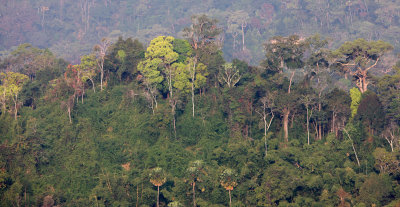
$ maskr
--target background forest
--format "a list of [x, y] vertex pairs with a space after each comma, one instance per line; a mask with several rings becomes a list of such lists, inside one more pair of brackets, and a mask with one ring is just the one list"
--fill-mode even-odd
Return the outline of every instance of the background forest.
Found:
[[257, 66], [262, 59], [264, 53], [262, 45], [265, 40], [277, 35], [284, 36], [296, 34], [304, 38], [318, 33], [330, 38], [330, 48], [336, 48], [346, 41], [362, 37], [368, 40], [384, 40], [399, 48], [399, 39], [397, 35], [400, 31], [400, 0], [267, 0], [159, 0], [78, 0], [74, 1], [56, 0], [39, 0], [35, 1], [21, 0], [2, 1], [0, 8], [0, 50], [7, 54], [11, 47], [24, 43], [28, 43], [41, 48], [49, 48], [58, 56], [75, 63], [79, 63], [80, 56], [89, 53], [93, 45], [100, 41], [102, 37], [108, 37], [115, 40], [120, 36], [137, 38], [146, 45], [154, 38], [160, 35], [170, 35], [182, 38], [182, 29], [190, 25], [192, 15], [202, 13], [219, 20], [219, 25], [223, 30], [220, 41], [224, 42], [223, 50], [225, 59], [230, 60], [237, 58]]
[[[394, 29], [398, 23], [397, 1], [366, 1], [263, 1], [258, 2], [166, 1], [158, 4], [145, 1], [130, 3], [123, 1], [79, 1], [78, 5], [62, 0], [46, 6], [39, 1], [15, 1], [7, 1], [2, 8], [0, 18], [10, 18], [0, 28], [5, 51], [0, 60], [0, 206], [208, 206], [398, 206], [400, 202], [400, 130], [400, 63]], [[27, 44], [35, 34], [43, 39], [42, 43]], [[367, 25], [379, 32], [366, 33], [359, 32]], [[330, 16], [325, 19], [310, 11], [318, 11]], [[13, 15], [8, 8], [22, 9]], [[102, 24], [113, 26], [98, 31]]]

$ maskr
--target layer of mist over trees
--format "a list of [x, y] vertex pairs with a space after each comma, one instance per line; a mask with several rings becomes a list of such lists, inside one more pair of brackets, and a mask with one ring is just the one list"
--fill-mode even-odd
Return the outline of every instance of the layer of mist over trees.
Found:
[[[13, 18], [26, 15], [26, 29], [30, 25], [40, 33], [58, 36], [58, 40], [43, 41], [51, 49], [42, 49], [25, 42], [32, 38], [14, 30], [0, 30], [2, 41], [6, 35], [14, 38], [18, 46], [5, 53], [0, 60], [0, 206], [124, 206], [149, 207], [202, 206], [206, 207], [241, 206], [397, 206], [400, 202], [400, 97], [400, 60], [395, 54], [398, 46], [384, 35], [398, 23], [397, 2], [369, 1], [285, 1], [219, 2], [166, 1], [159, 4], [142, 0], [135, 6], [125, 1], [82, 1], [76, 4], [65, 1], [55, 1], [47, 7], [38, 7], [32, 15], [40, 14], [35, 21], [28, 12], [5, 15], [9, 10], [3, 9], [0, 18]], [[117, 20], [127, 25], [112, 25], [133, 30], [135, 35], [114, 38], [122, 33], [93, 32], [103, 21], [110, 25]], [[267, 11], [248, 12], [246, 19], [265, 18], [260, 25], [257, 38], [248, 36], [255, 28], [251, 21], [242, 21], [252, 4]], [[182, 26], [174, 23], [174, 15], [207, 11], [211, 8], [222, 8], [207, 15], [200, 14], [189, 17]], [[355, 30], [368, 25], [365, 21], [376, 23], [382, 19], [390, 23], [373, 29], [370, 38]], [[50, 27], [50, 22], [78, 18], [68, 33], [68, 25], [60, 26], [61, 36]], [[7, 7], [27, 9], [33, 2], [15, 0], [6, 3]], [[340, 41], [313, 31], [338, 32]], [[52, 53], [64, 46], [62, 54], [71, 55], [70, 62]], [[279, 26], [291, 25], [293, 30], [284, 31], [285, 35], [277, 36]], [[330, 13], [325, 8], [342, 6], [344, 13]], [[316, 11], [339, 17], [334, 21], [318, 16]], [[81, 40], [73, 40], [77, 27], [81, 32]], [[215, 15], [227, 15], [222, 9], [232, 11], [229, 19]], [[158, 26], [147, 28], [154, 20], [168, 29]], [[81, 54], [76, 51], [86, 48], [85, 44], [90, 44], [88, 52]], [[382, 18], [377, 18], [380, 8], [391, 8], [382, 12]], [[67, 13], [67, 7], [76, 7], [74, 13]], [[309, 18], [312, 10], [317, 18]], [[293, 14], [283, 18], [284, 12]], [[308, 32], [299, 34], [298, 28]], [[261, 59], [258, 65], [251, 61]], [[321, 5], [312, 9], [309, 5]], [[253, 50], [251, 45], [261, 48]], [[347, 32], [351, 27], [354, 33]]]
[[400, 31], [400, 2], [396, 0], [250, 0], [204, 0], [200, 1], [188, 0], [80, 0], [73, 1], [59, 0], [36, 1], [21, 0], [4, 1], [0, 9], [0, 49], [6, 53], [13, 50], [9, 48], [24, 43], [28, 43], [41, 48], [50, 48], [55, 54], [75, 63], [79, 62], [80, 56], [89, 53], [93, 45], [100, 41], [104, 36], [115, 40], [120, 36], [137, 38], [146, 45], [154, 38], [161, 35], [169, 35], [182, 38], [182, 29], [190, 25], [192, 15], [202, 13], [219, 20], [220, 26], [224, 29], [220, 41], [224, 42], [223, 50], [225, 58], [230, 61], [236, 57], [257, 66], [263, 58], [263, 45], [264, 41], [278, 35], [285, 36], [296, 34], [303, 38], [319, 33], [331, 38], [330, 47], [336, 48], [346, 41], [363, 38], [369, 41], [383, 39], [399, 49], [399, 40], [397, 35]]

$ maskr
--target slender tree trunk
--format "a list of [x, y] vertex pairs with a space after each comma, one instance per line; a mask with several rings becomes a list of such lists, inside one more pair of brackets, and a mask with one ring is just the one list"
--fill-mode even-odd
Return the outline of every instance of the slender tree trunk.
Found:
[[332, 115], [332, 121], [331, 132], [334, 132], [335, 130], [335, 113], [333, 110]]
[[229, 206], [231, 207], [232, 200], [231, 197], [231, 190], [229, 190]]
[[[318, 139], [321, 140], [322, 140], [322, 125], [320, 121], [318, 121]], [[318, 110], [320, 113], [322, 109], [322, 105], [320, 102], [318, 105]]]
[[192, 100], [192, 106], [193, 118], [195, 115], [195, 110], [194, 95], [194, 86], [196, 67], [196, 63], [197, 62], [193, 61], [193, 71], [191, 72], [192, 80], [191, 84]]
[[170, 66], [168, 64], [167, 67], [169, 71], [169, 76], [168, 83], [170, 94], [170, 98], [174, 97], [173, 96], [172, 81], [172, 70]]
[[195, 183], [194, 181], [192, 187], [193, 185], [193, 190], [192, 188], [193, 192], [193, 206], [196, 207], [195, 194]]
[[246, 47], [245, 46], [245, 39], [244, 32], [245, 24], [243, 23], [241, 24], [242, 32], [242, 51], [244, 51]]
[[310, 145], [310, 137], [309, 122], [309, 111], [308, 106], [306, 107], [307, 113], [307, 137], [308, 145]]
[[357, 155], [354, 145], [353, 141], [345, 128], [343, 128], [343, 132], [344, 130], [345, 132], [350, 140], [351, 140], [352, 147], [357, 161], [358, 166], [360, 166], [360, 162]]
[[71, 112], [71, 108], [72, 107], [68, 106], [68, 110], [69, 122], [72, 123]]
[[27, 204], [27, 197], [26, 186], [24, 186], [24, 200], [25, 206], [29, 206]]
[[157, 186], [158, 193], [157, 196], [157, 207], [159, 207], [159, 186]]
[[139, 185], [137, 185], [137, 194], [136, 207], [138, 207], [139, 203]]
[[93, 91], [95, 92], [95, 85], [93, 80], [92, 79], [88, 79], [92, 82]]
[[17, 120], [17, 114], [18, 113], [17, 109], [18, 111], [17, 106], [18, 95], [15, 95], [14, 106], [14, 110], [15, 108], [14, 112], [15, 120]]
[[320, 122], [319, 125], [318, 132], [319, 130], [318, 139], [321, 140], [322, 140], [322, 125]]
[[291, 88], [292, 82], [295, 72], [294, 70], [291, 75], [289, 83], [288, 94], [292, 93], [291, 92]]
[[100, 79], [101, 83], [101, 91], [103, 91], [103, 81], [104, 75], [103, 64], [102, 62], [101, 71], [101, 81]]
[[81, 103], [83, 104], [84, 103], [83, 99], [85, 91], [84, 86], [83, 88], [83, 92], [81, 96]]
[[264, 137], [265, 151], [265, 155], [266, 157], [268, 152], [267, 137], [267, 133], [271, 125], [274, 118], [274, 114], [272, 112], [272, 116], [268, 125], [264, 133]]

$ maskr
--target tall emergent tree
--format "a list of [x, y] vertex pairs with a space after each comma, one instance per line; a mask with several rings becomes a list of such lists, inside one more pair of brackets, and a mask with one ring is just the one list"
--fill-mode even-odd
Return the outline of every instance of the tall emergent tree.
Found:
[[159, 70], [164, 74], [167, 81], [168, 87], [169, 92], [171, 97], [173, 96], [173, 82], [172, 84], [173, 76], [173, 70], [172, 72], [173, 67], [171, 67], [172, 63], [176, 61], [178, 59], [179, 55], [174, 51], [173, 50], [173, 44], [174, 38], [171, 36], [160, 36], [155, 38], [151, 41], [149, 46], [145, 54], [145, 59], [146, 57], [145, 63], [148, 62], [158, 62], [160, 67]]
[[99, 67], [101, 75], [100, 80], [101, 92], [103, 89], [104, 70], [104, 64], [105, 58], [107, 54], [109, 48], [111, 44], [110, 40], [107, 38], [103, 38], [101, 41], [101, 43], [94, 46], [93, 50], [94, 50], [97, 57], [97, 63]]
[[[269, 130], [273, 120], [275, 116], [275, 112], [276, 108], [275, 103], [276, 93], [271, 93], [267, 92], [265, 96], [260, 99], [260, 103], [261, 103], [259, 107], [261, 110], [255, 108], [255, 112], [258, 113], [263, 121], [264, 129], [264, 143], [265, 151], [265, 155], [266, 157], [268, 152], [267, 137], [267, 133]], [[269, 121], [267, 121], [267, 118], [269, 118]]]
[[95, 67], [96, 69], [96, 58], [94, 54], [90, 54], [92, 55], [85, 55], [81, 57], [81, 63], [78, 68], [80, 71], [80, 76], [82, 81], [85, 82], [88, 80], [90, 80], [92, 84], [93, 90], [95, 93], [95, 85], [93, 79], [93, 78], [96, 74]]
[[382, 56], [394, 48], [388, 43], [380, 40], [378, 41], [367, 41], [361, 38], [350, 42], [346, 42], [339, 48], [333, 52], [333, 57], [337, 58], [336, 62], [343, 70], [346, 69], [353, 77], [356, 82], [357, 87], [360, 89], [361, 93], [366, 92], [369, 84], [369, 71], [374, 68], [378, 63]]
[[[185, 36], [192, 47], [193, 51], [192, 63], [191, 64], [193, 68], [190, 69], [191, 73], [191, 77], [197, 77], [197, 70], [196, 68], [199, 60], [202, 54], [207, 54], [211, 50], [216, 46], [215, 41], [218, 36], [222, 31], [221, 29], [217, 27], [217, 19], [211, 19], [205, 15], [198, 16], [194, 15], [192, 18], [192, 26], [188, 27], [183, 30]], [[192, 106], [193, 118], [194, 116], [195, 107], [194, 98], [194, 89], [192, 86]]]
[[174, 38], [170, 36], [160, 36], [155, 38], [151, 41], [149, 46], [145, 54], [145, 60], [141, 61], [138, 65], [138, 69], [144, 78], [144, 83], [146, 86], [146, 93], [151, 101], [151, 107], [154, 113], [154, 104], [157, 109], [157, 88], [166, 78], [170, 96], [172, 99], [173, 93], [172, 94], [173, 88], [174, 71], [175, 67], [172, 67], [172, 63], [173, 63], [179, 58], [179, 54], [173, 51], [173, 44]]
[[[275, 36], [264, 44], [266, 53], [266, 59], [263, 64], [269, 71], [277, 72], [279, 76], [284, 74], [284, 72], [289, 73], [289, 84], [287, 88], [287, 92], [283, 92], [280, 96], [279, 103], [279, 108], [281, 112], [283, 119], [284, 138], [287, 143], [288, 141], [288, 130], [289, 116], [293, 110], [296, 102], [295, 97], [291, 92], [291, 88], [293, 83], [293, 79], [295, 74], [295, 70], [303, 67], [304, 63], [302, 59], [307, 45], [307, 42], [301, 39], [296, 34], [288, 37]], [[277, 84], [283, 85], [283, 82]]]

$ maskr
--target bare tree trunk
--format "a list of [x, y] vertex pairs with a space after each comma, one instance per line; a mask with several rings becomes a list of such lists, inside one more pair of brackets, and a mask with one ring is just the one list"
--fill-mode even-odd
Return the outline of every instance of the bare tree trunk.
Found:
[[68, 112], [69, 118], [69, 122], [72, 123], [71, 112], [71, 108], [72, 107], [68, 106]]
[[18, 114], [17, 103], [18, 97], [16, 94], [14, 102], [14, 112], [15, 120], [17, 120], [17, 112]]
[[362, 85], [363, 89], [362, 93], [366, 92], [368, 89], [367, 90], [368, 83], [365, 76], [364, 78], [363, 76], [362, 81]]
[[24, 200], [25, 206], [29, 206], [27, 204], [27, 199], [26, 186], [24, 186]]
[[231, 190], [229, 190], [229, 206], [231, 207], [232, 200], [231, 197]]
[[194, 181], [192, 187], [193, 185], [193, 190], [192, 188], [193, 192], [193, 206], [196, 207], [195, 194], [195, 183]]
[[288, 130], [289, 118], [290, 110], [287, 108], [285, 108], [283, 112], [283, 122], [284, 134], [284, 138], [286, 142], [287, 144], [288, 142]]
[[244, 29], [246, 26], [246, 24], [244, 23], [241, 24], [242, 32], [242, 51], [244, 51], [246, 47], [245, 46], [245, 42]]
[[331, 132], [334, 132], [335, 130], [335, 113], [333, 110], [332, 115], [332, 121]]
[[192, 82], [191, 84], [192, 102], [192, 106], [193, 118], [195, 115], [195, 110], [194, 95], [194, 83], [196, 68], [196, 60], [194, 60], [193, 63], [193, 71], [191, 73]]
[[139, 203], [139, 187], [137, 184], [137, 194], [136, 207], [138, 207]]
[[95, 85], [92, 79], [88, 79], [92, 82], [93, 91], [95, 92]]
[[167, 65], [167, 66], [169, 73], [168, 85], [169, 87], [170, 95], [171, 99], [173, 97], [173, 93], [172, 89], [173, 91], [172, 84], [172, 71], [171, 66]]
[[103, 69], [104, 65], [104, 59], [102, 59], [101, 68], [101, 81], [100, 79], [101, 83], [101, 91], [103, 91], [103, 85], [104, 71], [104, 67]]
[[266, 157], [268, 152], [267, 137], [267, 133], [271, 125], [274, 118], [274, 114], [272, 114], [272, 116], [268, 125], [265, 131], [264, 136], [265, 151], [265, 155]]
[[306, 107], [307, 113], [307, 140], [309, 146], [310, 144], [310, 137], [309, 122], [309, 111], [308, 106]]
[[157, 207], [159, 207], [159, 186], [157, 186], [158, 191], [157, 198]]
[[345, 128], [343, 128], [343, 130], [347, 135], [348, 137], [351, 141], [352, 146], [357, 162], [358, 166], [360, 166], [360, 162], [357, 155], [354, 145], [353, 141]]
[[291, 75], [289, 83], [288, 94], [292, 93], [291, 92], [291, 88], [292, 82], [295, 72], [294, 70]]

